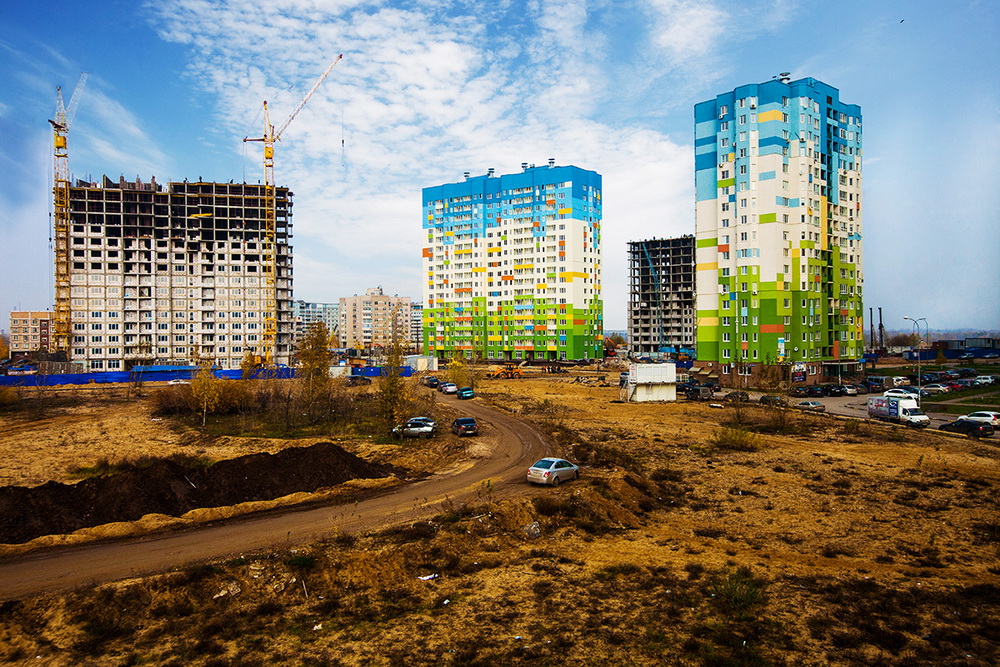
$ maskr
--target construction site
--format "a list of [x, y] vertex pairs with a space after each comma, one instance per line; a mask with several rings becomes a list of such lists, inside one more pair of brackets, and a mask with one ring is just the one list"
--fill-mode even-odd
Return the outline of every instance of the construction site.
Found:
[[694, 237], [689, 235], [670, 239], [658, 239], [630, 242], [628, 251], [630, 292], [628, 307], [629, 339], [632, 352], [637, 355], [671, 354], [675, 360], [680, 353], [690, 355], [695, 343], [695, 310]]
[[294, 335], [293, 306], [292, 191], [274, 184], [274, 144], [342, 57], [335, 58], [281, 125], [272, 125], [266, 100], [263, 104], [264, 135], [243, 141], [263, 143], [263, 181], [256, 184], [175, 181], [162, 185], [152, 178], [148, 182], [104, 179], [93, 182], [70, 178], [68, 136], [88, 75], [83, 74], [67, 107], [57, 90], [55, 120], [50, 120], [53, 130], [53, 245], [55, 277], [52, 347], [55, 359], [80, 363], [88, 371], [120, 371], [139, 365], [188, 363], [208, 359], [221, 368], [239, 368], [248, 361], [257, 366], [282, 366], [290, 362]]

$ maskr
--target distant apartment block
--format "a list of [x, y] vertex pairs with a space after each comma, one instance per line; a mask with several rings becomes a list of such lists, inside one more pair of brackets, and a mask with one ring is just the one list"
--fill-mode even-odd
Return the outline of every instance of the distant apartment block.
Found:
[[141, 362], [189, 362], [197, 357], [211, 359], [222, 368], [239, 368], [245, 352], [258, 353], [268, 322], [274, 325], [274, 362], [289, 363], [293, 334], [292, 301], [291, 192], [282, 186], [274, 189], [276, 215], [274, 245], [276, 272], [272, 277], [266, 272], [267, 244], [263, 185], [196, 182], [114, 182], [105, 177], [101, 184], [77, 181], [69, 192], [71, 222], [67, 260], [70, 285], [70, 359], [92, 371], [119, 370]]
[[734, 363], [745, 376], [762, 363], [791, 363], [793, 376], [837, 376], [840, 371], [855, 370], [863, 354], [862, 183], [862, 119], [860, 106], [841, 102], [839, 90], [811, 77], [792, 81], [784, 76], [769, 82], [741, 86], [695, 106], [697, 358], [720, 372], [723, 384]]
[[292, 305], [296, 337], [296, 343], [308, 329], [312, 325], [318, 322], [322, 322], [331, 336], [337, 336], [340, 322], [340, 303], [318, 303], [295, 300]]
[[424, 308], [422, 303], [411, 303], [410, 341], [412, 346], [418, 353], [422, 351], [423, 335], [423, 312]]
[[695, 274], [694, 267], [695, 240], [693, 234], [677, 238], [634, 241], [628, 243], [629, 279], [628, 338], [631, 351], [636, 354], [659, 353], [675, 353], [695, 347]]
[[22, 356], [35, 352], [47, 352], [50, 348], [50, 338], [52, 313], [48, 311], [10, 311], [10, 351], [11, 357]]
[[405, 348], [410, 345], [411, 313], [411, 298], [384, 294], [382, 287], [367, 289], [364, 295], [339, 298], [341, 346], [364, 350], [387, 347], [397, 341]]
[[601, 285], [602, 180], [600, 174], [573, 166], [555, 166], [553, 159], [544, 167], [522, 164], [522, 172], [496, 176], [491, 168], [485, 176], [467, 176], [464, 181], [423, 188], [423, 226], [428, 241], [423, 250], [424, 288], [424, 353], [444, 358], [457, 354], [499, 360], [534, 359], [594, 359], [603, 356], [603, 308]]

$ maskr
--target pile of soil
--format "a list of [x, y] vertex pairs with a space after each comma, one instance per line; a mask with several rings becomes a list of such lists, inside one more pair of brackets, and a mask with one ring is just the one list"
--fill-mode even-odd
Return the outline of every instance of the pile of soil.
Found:
[[179, 516], [195, 508], [230, 506], [243, 502], [267, 500], [298, 492], [308, 492], [354, 479], [384, 478], [398, 472], [393, 466], [369, 463], [328, 441], [306, 447], [290, 447], [275, 454], [259, 453], [221, 461], [207, 468], [187, 467], [169, 460], [160, 460], [149, 466], [87, 480], [73, 485], [51, 482], [35, 487], [8, 486], [0, 488], [0, 543], [19, 544], [44, 535], [70, 533], [81, 528], [121, 521], [133, 521], [151, 513]]

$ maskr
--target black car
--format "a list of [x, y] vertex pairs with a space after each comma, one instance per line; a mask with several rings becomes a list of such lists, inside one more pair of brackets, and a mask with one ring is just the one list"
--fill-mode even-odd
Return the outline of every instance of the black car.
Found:
[[358, 375], [352, 375], [347, 377], [347, 386], [351, 387], [355, 386], [370, 385], [373, 381], [369, 378], [364, 376]]
[[992, 425], [982, 422], [963, 419], [940, 425], [938, 429], [946, 431], [965, 434], [974, 437], [988, 437], [994, 435], [994, 429]]
[[821, 388], [824, 396], [833, 397], [840, 397], [845, 395], [846, 393], [843, 387], [839, 385], [834, 385], [823, 385]]
[[788, 406], [788, 401], [782, 397], [775, 395], [762, 395], [759, 400], [761, 404], [765, 405], [778, 406]]
[[728, 393], [724, 396], [724, 400], [732, 402], [746, 402], [750, 401], [749, 396], [746, 392], [742, 391], [733, 391]]
[[825, 396], [825, 394], [822, 386], [816, 385], [808, 387], [806, 395], [808, 397], [818, 397], [820, 398]]
[[789, 395], [795, 397], [807, 397], [809, 388], [802, 386], [797, 386], [789, 389]]
[[436, 388], [440, 383], [439, 377], [431, 376], [427, 376], [421, 379], [421, 383], [425, 386], [432, 388]]
[[455, 419], [452, 423], [452, 432], [458, 436], [469, 435], [478, 435], [478, 425], [475, 419], [470, 417], [469, 417]]

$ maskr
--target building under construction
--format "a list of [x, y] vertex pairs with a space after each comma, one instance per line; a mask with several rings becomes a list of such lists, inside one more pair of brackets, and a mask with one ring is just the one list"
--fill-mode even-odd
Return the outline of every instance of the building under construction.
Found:
[[[176, 182], [169, 183], [112, 181], [106, 177], [99, 183], [78, 181], [68, 188], [68, 228], [64, 244], [56, 242], [57, 276], [68, 277], [69, 358], [93, 371], [126, 369], [138, 363], [171, 363], [210, 359], [223, 368], [239, 368], [247, 352], [263, 363], [288, 364], [293, 339], [291, 218], [292, 194], [288, 188], [240, 183]], [[266, 208], [273, 192], [273, 245], [269, 237]]]
[[662, 352], [677, 353], [694, 347], [695, 331], [694, 237], [689, 235], [671, 239], [658, 239], [629, 242], [628, 252], [630, 293], [628, 319], [629, 344], [633, 354], [658, 353]]

